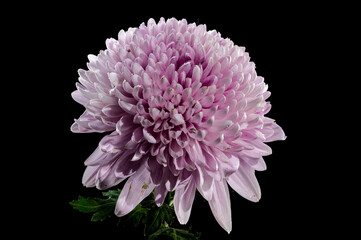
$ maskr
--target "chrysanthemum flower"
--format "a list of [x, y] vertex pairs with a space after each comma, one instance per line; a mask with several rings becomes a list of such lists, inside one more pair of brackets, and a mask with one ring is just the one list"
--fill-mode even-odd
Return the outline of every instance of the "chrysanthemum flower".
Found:
[[266, 100], [270, 95], [263, 78], [258, 76], [245, 48], [237, 46], [229, 39], [225, 39], [216, 31], [207, 31], [205, 25], [188, 24], [186, 20], [170, 19], [166, 21], [163, 18], [157, 23], [152, 19], [138, 28], [130, 28], [126, 31], [121, 30], [118, 35], [118, 39], [106, 39], [107, 49], [96, 55], [89, 55], [88, 70], [79, 70], [79, 81], [76, 85], [77, 89], [71, 94], [74, 100], [85, 106], [86, 110], [72, 126], [71, 130], [78, 133], [101, 132], [112, 132], [100, 141], [99, 145], [85, 162], [86, 168], [82, 182], [87, 187], [96, 187], [102, 190], [112, 187], [127, 179], [116, 205], [115, 214], [123, 217], [154, 190], [156, 205], [161, 206], [168, 192], [175, 191], [174, 200], [175, 212], [180, 224], [186, 224], [189, 218], [196, 190], [208, 201], [214, 217], [227, 232], [231, 232], [231, 206], [228, 185], [247, 200], [258, 202], [262, 194], [255, 175], [255, 170], [261, 171], [267, 169], [262, 157], [271, 154], [271, 149], [264, 142], [286, 139], [284, 133], [274, 120], [263, 116], [270, 111], [271, 105]]

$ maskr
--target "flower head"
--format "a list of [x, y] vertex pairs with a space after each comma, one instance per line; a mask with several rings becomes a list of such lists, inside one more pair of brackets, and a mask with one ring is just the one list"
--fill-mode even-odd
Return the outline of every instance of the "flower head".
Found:
[[166, 21], [163, 18], [157, 23], [152, 19], [138, 28], [130, 28], [126, 31], [121, 30], [118, 35], [118, 39], [107, 39], [106, 44], [107, 49], [100, 52], [97, 56], [89, 55], [88, 70], [79, 70], [79, 81], [76, 85], [77, 89], [71, 94], [74, 100], [85, 106], [86, 110], [72, 126], [71, 130], [78, 133], [101, 132], [112, 132], [100, 141], [99, 145], [85, 162], [86, 168], [83, 178], [83, 184], [88, 187], [95, 187], [105, 189], [112, 187], [127, 179], [116, 205], [115, 214], [120, 217], [128, 213], [154, 190], [156, 205], [161, 206], [169, 191], [175, 191], [174, 206], [177, 217], [181, 224], [186, 224], [189, 218], [196, 190], [207, 200], [217, 221], [227, 232], [231, 231], [231, 206], [228, 185], [245, 198], [257, 202], [261, 196], [260, 188], [255, 175], [255, 170], [261, 171], [267, 169], [262, 156], [271, 154], [271, 149], [264, 142], [285, 139], [284, 131], [273, 120], [264, 116], [272, 107], [266, 100], [270, 95], [262, 77], [257, 76], [254, 65], [244, 47], [236, 46], [231, 40], [222, 38], [217, 31], [207, 31], [205, 25], [188, 24], [186, 20], [179, 21], [173, 18]]

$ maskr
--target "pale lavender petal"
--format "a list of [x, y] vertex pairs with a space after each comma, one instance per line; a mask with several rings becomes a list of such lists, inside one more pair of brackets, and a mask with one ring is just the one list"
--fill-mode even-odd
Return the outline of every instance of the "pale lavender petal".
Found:
[[157, 206], [159, 207], [163, 204], [166, 197], [168, 193], [168, 190], [166, 189], [164, 184], [160, 184], [159, 186], [155, 187], [154, 194], [154, 200]]
[[152, 182], [150, 177], [150, 173], [147, 169], [145, 164], [143, 164], [134, 175], [130, 177], [124, 186], [121, 192], [117, 201], [115, 210], [115, 214], [120, 217], [126, 215], [131, 211], [145, 198], [152, 192], [155, 186]]
[[176, 215], [180, 224], [186, 224], [188, 221], [190, 216], [191, 210], [195, 195], [196, 190], [195, 186], [195, 182], [192, 177], [187, 181], [185, 181], [177, 187], [174, 197], [174, 207]]
[[100, 141], [99, 146], [102, 151], [112, 153], [117, 153], [121, 151], [122, 151], [122, 149], [129, 140], [131, 136], [132, 135], [119, 135], [116, 131], [111, 134], [106, 136]]
[[95, 185], [95, 183], [96, 175], [100, 167], [98, 166], [88, 166], [85, 171], [83, 175], [82, 182], [84, 186], [89, 187], [94, 187]]
[[134, 149], [133, 151], [127, 150], [129, 151], [124, 152], [118, 160], [118, 164], [116, 165], [114, 173], [117, 178], [125, 178], [132, 175], [133, 174], [138, 170], [142, 163], [142, 161], [141, 160], [137, 161], [131, 161], [134, 155]]
[[120, 178], [116, 177], [115, 172], [116, 169], [118, 164], [121, 162], [117, 161], [113, 161], [113, 162], [101, 167], [98, 171], [95, 181], [96, 187], [101, 190], [104, 190], [114, 186], [118, 184], [126, 178]]
[[224, 180], [220, 182], [216, 181], [214, 183], [214, 189], [212, 198], [209, 202], [210, 207], [213, 214], [215, 218], [222, 228], [228, 232], [229, 233], [231, 232], [232, 228], [231, 208], [230, 197], [229, 193], [228, 186], [225, 180]]
[[205, 160], [204, 156], [202, 152], [202, 150], [198, 141], [196, 141], [192, 140], [185, 148], [190, 158], [194, 163], [205, 164]]
[[152, 135], [154, 134], [151, 134], [150, 130], [144, 128], [143, 131], [144, 138], [150, 143], [154, 143], [153, 144], [157, 142], [156, 138]]
[[214, 179], [210, 176], [206, 170], [201, 168], [202, 167], [197, 166], [197, 170], [194, 175], [197, 189], [204, 198], [209, 201], [212, 197], [214, 189]]
[[82, 94], [79, 90], [77, 90], [73, 92], [72, 93], [71, 95], [73, 99], [77, 102], [82, 105], [87, 105], [89, 103], [89, 99]]
[[154, 157], [150, 157], [147, 162], [148, 168], [149, 172], [150, 170], [152, 182], [156, 185], [158, 185], [162, 182], [163, 176], [163, 169], [164, 167], [160, 164], [157, 161]]
[[266, 139], [266, 142], [270, 142], [280, 140], [285, 140], [286, 138], [286, 136], [284, 132], [280, 126], [278, 124], [274, 123], [273, 123], [271, 128], [272, 128], [274, 132], [272, 136], [271, 136]]
[[87, 166], [103, 165], [107, 164], [120, 156], [120, 154], [118, 153], [110, 153], [102, 151], [100, 147], [98, 146], [95, 150], [87, 159], [84, 163]]
[[240, 159], [241, 159], [254, 169], [258, 171], [263, 171], [267, 169], [266, 163], [265, 162], [263, 158], [263, 157], [258, 158], [254, 158], [243, 155], [240, 154]]
[[261, 196], [261, 192], [259, 184], [255, 176], [255, 170], [249, 166], [245, 163], [241, 162], [239, 169], [228, 178], [228, 184], [239, 194], [250, 201], [257, 202], [260, 200]]

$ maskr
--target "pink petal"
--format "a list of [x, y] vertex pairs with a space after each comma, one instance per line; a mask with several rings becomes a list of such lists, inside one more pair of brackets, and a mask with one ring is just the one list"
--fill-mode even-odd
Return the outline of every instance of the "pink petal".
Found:
[[128, 180], [124, 186], [120, 194], [116, 204], [115, 213], [118, 217], [124, 216], [130, 212], [145, 198], [152, 192], [155, 186], [152, 182], [150, 177], [150, 173], [147, 169], [144, 163], [139, 170], [132, 176]]
[[281, 127], [278, 124], [274, 123], [273, 123], [271, 128], [272, 128], [274, 132], [273, 135], [267, 138], [266, 137], [266, 142], [270, 142], [280, 140], [285, 140], [286, 138], [285, 134]]
[[194, 163], [205, 164], [205, 159], [198, 141], [191, 140], [189, 143], [185, 148], [190, 158]]
[[156, 187], [155, 186], [154, 195], [154, 199], [157, 206], [159, 207], [163, 204], [166, 197], [168, 193], [168, 190], [166, 189], [164, 184], [162, 184], [160, 185]]
[[197, 170], [199, 171], [196, 171], [194, 177], [195, 175], [196, 186], [201, 195], [207, 200], [211, 200], [213, 193], [214, 189], [213, 182], [214, 184], [214, 179], [208, 174], [206, 170], [201, 168], [202, 167], [197, 166]]
[[72, 91], [71, 95], [74, 100], [80, 104], [85, 106], [89, 103], [89, 99], [82, 94], [79, 90], [77, 90], [73, 92]]
[[95, 181], [96, 175], [100, 167], [101, 166], [88, 166], [85, 171], [83, 175], [82, 182], [84, 186], [89, 187], [94, 187], [95, 185]]
[[133, 104], [120, 100], [119, 99], [118, 103], [121, 108], [126, 112], [132, 115], [135, 115], [136, 113], [136, 106]]
[[241, 162], [239, 169], [228, 178], [228, 184], [239, 194], [250, 201], [257, 202], [260, 200], [261, 196], [261, 190], [255, 175], [255, 170], [253, 169], [245, 163]]
[[111, 163], [100, 168], [96, 176], [96, 180], [95, 183], [97, 188], [101, 190], [104, 190], [114, 186], [118, 184], [126, 178], [117, 178], [115, 174], [116, 173], [114, 173], [118, 163], [119, 162], [115, 161]]
[[180, 224], [186, 224], [188, 221], [190, 216], [191, 210], [195, 195], [195, 180], [194, 182], [192, 175], [189, 180], [184, 182], [178, 186], [175, 192], [174, 199], [174, 207], [176, 215]]
[[148, 129], [144, 128], [143, 131], [144, 138], [150, 143], [154, 143], [153, 144], [157, 142], [157, 141], [153, 135], [152, 134], [150, 130], [151, 129]]
[[152, 157], [148, 159], [147, 164], [148, 170], [150, 171], [151, 175], [151, 177], [153, 184], [158, 185], [162, 182], [163, 178], [163, 169], [164, 167], [158, 163], [156, 159], [153, 157]]
[[216, 181], [214, 183], [214, 189], [212, 198], [209, 202], [210, 207], [213, 214], [215, 218], [222, 228], [228, 232], [229, 233], [231, 232], [232, 228], [231, 208], [230, 197], [229, 193], [228, 186], [225, 180], [224, 180], [220, 182]]
[[131, 135], [129, 134], [123, 135], [119, 135], [118, 132], [115, 131], [109, 135], [103, 137], [99, 144], [100, 149], [105, 152], [113, 153], [117, 153], [121, 151], [125, 145], [130, 139]]
[[102, 151], [99, 146], [98, 146], [92, 154], [88, 157], [84, 163], [87, 166], [93, 166], [102, 164], [103, 165], [108, 163], [119, 157], [121, 155], [118, 153], [110, 153]]
[[133, 174], [138, 170], [142, 163], [141, 164], [142, 161], [141, 160], [135, 161], [131, 161], [134, 155], [134, 149], [133, 151], [127, 150], [129, 151], [125, 151], [117, 161], [118, 163], [116, 166], [114, 173], [117, 178], [124, 178], [128, 177]]

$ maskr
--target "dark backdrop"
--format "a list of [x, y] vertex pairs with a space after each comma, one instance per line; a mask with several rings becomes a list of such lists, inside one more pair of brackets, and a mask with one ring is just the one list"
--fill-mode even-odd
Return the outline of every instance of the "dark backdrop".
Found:
[[[322, 194], [324, 183], [315, 165], [320, 152], [314, 151], [312, 134], [306, 127], [314, 112], [310, 110], [315, 89], [308, 87], [314, 65], [310, 64], [318, 61], [318, 52], [310, 58], [309, 46], [317, 50], [320, 44], [316, 36], [323, 32], [327, 23], [317, 17], [316, 10], [302, 5], [257, 5], [249, 6], [242, 3], [236, 5], [227, 3], [211, 6], [214, 2], [209, 2], [207, 6], [189, 7], [194, 5], [168, 6], [164, 9], [158, 9], [149, 3], [144, 6], [140, 3], [114, 5], [104, 2], [97, 5], [78, 6], [50, 5], [28, 15], [26, 19], [31, 21], [31, 27], [24, 26], [27, 37], [22, 40], [30, 51], [27, 60], [33, 64], [29, 72], [37, 90], [33, 96], [37, 127], [33, 127], [31, 133], [33, 137], [39, 135], [40, 140], [30, 140], [35, 163], [27, 163], [38, 170], [26, 178], [30, 192], [27, 198], [31, 206], [28, 210], [31, 216], [36, 216], [36, 220], [29, 219], [29, 231], [37, 235], [43, 234], [50, 239], [56, 236], [94, 239], [98, 236], [116, 239], [137, 239], [141, 234], [138, 230], [118, 228], [112, 220], [98, 223], [90, 222], [90, 215], [80, 213], [72, 209], [68, 202], [80, 196], [100, 196], [101, 192], [95, 189], [87, 189], [80, 183], [85, 168], [83, 162], [91, 154], [104, 134], [74, 134], [69, 131], [74, 118], [78, 118], [84, 110], [82, 106], [72, 100], [70, 94], [74, 91], [78, 76], [76, 71], [80, 68], [86, 69], [87, 54], [96, 54], [105, 47], [105, 40], [112, 37], [116, 38], [120, 30], [138, 26], [152, 17], [157, 21], [161, 17], [187, 18], [188, 23], [206, 24], [208, 30], [216, 29], [225, 37], [232, 39], [236, 45], [245, 46], [255, 64], [258, 75], [263, 76], [272, 94], [270, 98], [272, 108], [268, 116], [275, 119], [284, 130], [288, 138], [284, 141], [269, 143], [273, 150], [273, 154], [264, 158], [268, 167], [267, 171], [256, 173], [262, 189], [262, 200], [258, 203], [251, 203], [231, 191], [233, 229], [230, 236], [217, 224], [206, 202], [201, 199], [195, 201], [189, 223], [196, 230], [202, 232], [202, 239], [236, 239], [262, 236], [295, 238], [292, 236], [301, 236], [308, 237], [320, 229], [319, 222], [330, 214], [324, 204], [317, 196]], [[125, 237], [129, 232], [134, 235]]]

